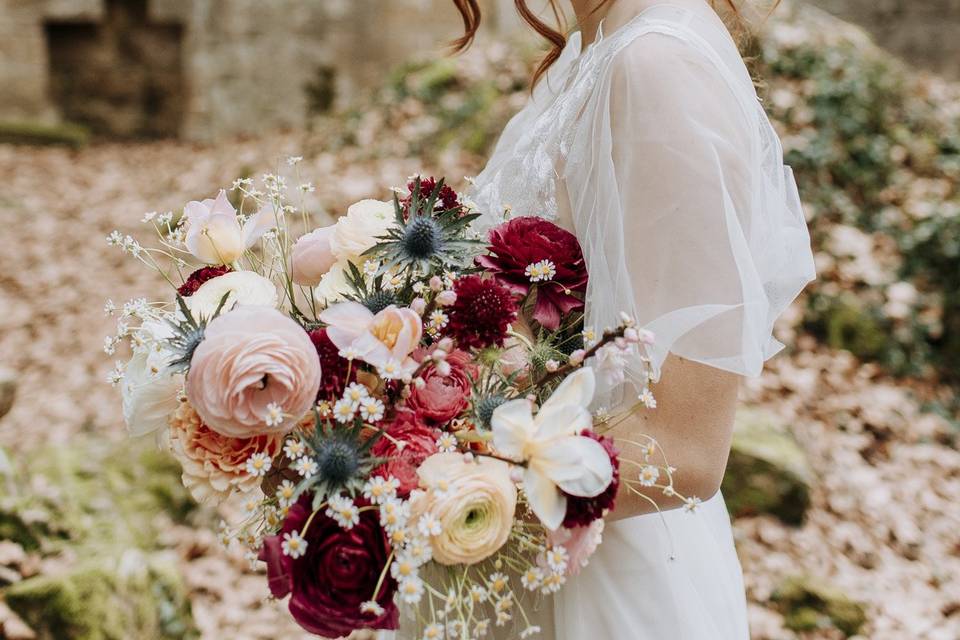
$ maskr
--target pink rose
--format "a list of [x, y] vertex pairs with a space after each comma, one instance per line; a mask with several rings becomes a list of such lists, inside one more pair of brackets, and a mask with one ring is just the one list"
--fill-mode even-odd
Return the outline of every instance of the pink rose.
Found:
[[222, 435], [237, 438], [243, 438], [272, 433], [284, 433], [293, 428], [314, 403], [320, 386], [321, 372], [316, 350], [304, 329], [286, 315], [270, 307], [256, 306], [241, 306], [212, 320], [206, 328], [204, 339], [193, 354], [186, 387], [188, 399], [205, 424]]
[[331, 238], [335, 227], [333, 225], [316, 229], [300, 237], [292, 247], [291, 266], [291, 275], [293, 282], [299, 285], [313, 287], [318, 285], [322, 276], [326, 274], [337, 260], [331, 249]]
[[431, 425], [440, 425], [457, 417], [468, 408], [471, 391], [471, 380], [478, 376], [478, 370], [467, 351], [455, 350], [445, 358], [445, 362], [449, 364], [449, 374], [444, 376], [437, 366], [428, 367], [421, 376], [424, 382], [423, 386], [414, 386], [406, 405], [415, 412], [419, 418]]

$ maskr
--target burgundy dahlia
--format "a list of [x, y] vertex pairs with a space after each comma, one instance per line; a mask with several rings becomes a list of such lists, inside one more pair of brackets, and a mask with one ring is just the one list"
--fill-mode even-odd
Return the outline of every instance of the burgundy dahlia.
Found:
[[191, 273], [183, 284], [178, 289], [178, 293], [183, 297], [188, 297], [194, 294], [201, 285], [210, 280], [232, 271], [231, 267], [224, 265], [203, 267]]
[[619, 452], [616, 448], [612, 439], [597, 434], [591, 430], [585, 430], [579, 435], [593, 439], [600, 443], [606, 451], [610, 459], [613, 470], [611, 483], [603, 493], [590, 498], [586, 498], [565, 494], [567, 499], [567, 509], [562, 526], [569, 529], [588, 526], [593, 521], [603, 517], [606, 512], [613, 509], [619, 485]]
[[[458, 209], [462, 207], [458, 194], [448, 185], [444, 184], [438, 195], [438, 201], [444, 210], [454, 209]], [[434, 177], [424, 178], [420, 178], [420, 197], [423, 199], [429, 198], [436, 186], [437, 181]], [[412, 193], [416, 185], [416, 180], [411, 180], [407, 185], [407, 189]], [[410, 202], [409, 197], [404, 200], [404, 211], [408, 209]]]
[[489, 234], [489, 254], [478, 257], [477, 262], [489, 271], [516, 295], [525, 296], [535, 288], [537, 298], [532, 317], [543, 326], [551, 330], [557, 330], [563, 316], [584, 306], [582, 298], [586, 291], [588, 275], [580, 244], [573, 234], [546, 220], [531, 215], [512, 219], [492, 229]]
[[493, 279], [485, 279], [477, 275], [470, 275], [458, 279], [454, 284], [456, 300], [448, 310], [449, 321], [444, 333], [457, 341], [459, 348], [483, 348], [494, 345], [502, 346], [507, 334], [508, 326], [516, 320], [518, 308], [510, 290]]
[[[322, 511], [315, 514], [305, 533], [304, 527], [312, 512], [311, 503], [313, 497], [308, 491], [291, 507], [279, 533], [264, 539], [259, 558], [267, 563], [268, 585], [273, 596], [279, 599], [291, 595], [288, 607], [294, 619], [307, 631], [328, 638], [346, 637], [358, 629], [396, 629], [398, 625], [398, 611], [393, 599], [397, 584], [388, 573], [376, 594], [375, 590], [390, 553], [389, 541], [381, 525], [376, 511], [361, 511], [359, 523], [347, 531]], [[283, 553], [284, 534], [300, 533], [307, 543], [303, 554], [296, 558]], [[375, 600], [383, 610], [378, 614], [361, 612], [361, 603]]]
[[346, 359], [340, 356], [337, 348], [327, 335], [327, 328], [313, 329], [308, 334], [316, 349], [320, 360], [322, 374], [318, 399], [332, 401], [339, 398], [348, 384], [356, 379], [356, 367], [348, 380], [349, 363]]

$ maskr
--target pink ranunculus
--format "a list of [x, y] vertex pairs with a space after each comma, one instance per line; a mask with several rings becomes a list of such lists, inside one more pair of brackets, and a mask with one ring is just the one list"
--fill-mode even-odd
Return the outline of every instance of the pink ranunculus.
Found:
[[547, 530], [547, 538], [551, 547], [561, 546], [565, 548], [568, 554], [568, 561], [566, 569], [566, 575], [575, 575], [588, 564], [589, 559], [602, 541], [602, 534], [605, 524], [604, 519], [597, 519], [588, 525], [575, 527], [571, 529], [561, 527], [554, 531]]
[[[321, 510], [311, 517], [313, 494], [305, 492], [291, 508], [278, 534], [264, 538], [259, 558], [266, 562], [268, 583], [272, 595], [276, 598], [290, 597], [288, 608], [297, 623], [309, 632], [327, 638], [347, 637], [357, 629], [396, 630], [399, 620], [398, 610], [394, 600], [397, 583], [388, 572], [381, 583], [380, 578], [386, 568], [390, 554], [390, 547], [386, 533], [380, 525], [377, 511], [361, 510], [358, 523], [347, 531]], [[307, 544], [303, 554], [295, 559], [283, 552], [283, 535], [302, 534]], [[363, 613], [360, 606], [366, 601], [376, 601], [382, 609], [377, 613]]]
[[438, 452], [436, 441], [439, 435], [436, 430], [426, 425], [411, 411], [400, 411], [389, 426], [385, 427], [386, 434], [378, 439], [371, 449], [371, 454], [376, 457], [386, 458], [386, 462], [373, 471], [373, 475], [396, 478], [400, 483], [397, 493], [402, 497], [409, 495], [419, 484], [418, 468], [426, 458]]
[[471, 391], [471, 381], [478, 377], [478, 367], [472, 360], [469, 353], [461, 350], [455, 350], [445, 358], [450, 367], [450, 373], [444, 376], [433, 366], [427, 368], [421, 376], [425, 384], [421, 386], [414, 386], [406, 405], [411, 409], [427, 424], [439, 426], [457, 417], [468, 408]]
[[418, 346], [423, 333], [422, 318], [410, 308], [401, 308], [391, 305], [376, 314], [357, 302], [348, 301], [332, 305], [320, 314], [319, 319], [328, 325], [327, 335], [340, 351], [353, 351], [356, 357], [378, 368], [382, 376], [399, 379], [412, 374], [419, 365], [410, 355]]
[[303, 286], [313, 287], [318, 285], [323, 275], [327, 273], [337, 260], [331, 249], [331, 238], [335, 227], [331, 226], [316, 229], [300, 237], [292, 247], [291, 264], [291, 277], [294, 283]]
[[[188, 399], [205, 424], [222, 435], [239, 438], [290, 431], [313, 405], [320, 385], [321, 372], [316, 350], [304, 329], [284, 314], [270, 307], [256, 306], [241, 306], [212, 320], [206, 328], [204, 338], [193, 354], [186, 386]], [[275, 404], [281, 409], [282, 417], [271, 416]]]

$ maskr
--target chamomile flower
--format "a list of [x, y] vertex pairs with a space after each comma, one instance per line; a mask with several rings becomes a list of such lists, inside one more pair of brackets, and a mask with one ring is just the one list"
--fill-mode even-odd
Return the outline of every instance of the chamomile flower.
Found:
[[555, 277], [557, 272], [555, 264], [549, 260], [543, 260], [527, 265], [524, 272], [531, 282], [543, 282], [551, 280]]
[[411, 537], [411, 539], [407, 542], [404, 553], [407, 558], [422, 565], [428, 562], [432, 559], [432, 548], [428, 541], [421, 537]]
[[339, 526], [345, 530], [349, 530], [359, 523], [359, 509], [350, 497], [342, 496], [335, 496], [329, 499], [327, 508], [325, 512], [326, 515], [336, 521]]
[[431, 513], [426, 513], [420, 517], [417, 523], [417, 527], [421, 534], [425, 536], [439, 536], [442, 532], [442, 525], [438, 518]]
[[347, 360], [350, 361], [360, 358], [360, 353], [353, 346], [349, 346], [337, 352], [339, 356]]
[[281, 545], [282, 553], [294, 559], [301, 557], [306, 551], [308, 544], [306, 540], [296, 531], [284, 533]]
[[488, 636], [490, 622], [489, 619], [479, 620], [475, 625], [474, 630], [474, 638], [482, 638]]
[[638, 399], [643, 403], [645, 407], [649, 409], [653, 409], [657, 407], [657, 403], [655, 398], [653, 394], [649, 388], [645, 388], [639, 395]]
[[369, 391], [365, 385], [354, 382], [347, 386], [343, 394], [343, 398], [352, 402], [355, 409], [358, 406], [362, 400], [369, 397]]
[[430, 623], [424, 630], [422, 640], [443, 640], [444, 636], [444, 628], [442, 625], [435, 623]]
[[545, 555], [547, 564], [554, 572], [562, 572], [566, 569], [569, 557], [567, 549], [561, 546], [549, 548]]
[[410, 511], [410, 504], [395, 498], [389, 498], [380, 505], [380, 524], [390, 532], [395, 528], [405, 526], [409, 517]]
[[362, 614], [369, 614], [377, 617], [382, 616], [385, 612], [382, 606], [381, 606], [375, 601], [371, 600], [363, 602], [360, 606], [360, 610]]
[[412, 577], [418, 576], [418, 564], [404, 555], [399, 555], [393, 562], [390, 569], [391, 575], [396, 580], [403, 580]]
[[319, 469], [318, 463], [312, 457], [306, 456], [302, 456], [293, 463], [292, 468], [302, 477], [309, 477], [315, 475]]
[[271, 402], [266, 407], [267, 415], [265, 419], [265, 422], [268, 427], [273, 427], [281, 425], [284, 417], [282, 408], [277, 402]]
[[403, 601], [408, 604], [415, 604], [419, 602], [424, 592], [424, 585], [422, 580], [417, 575], [400, 581], [398, 591]]
[[353, 404], [350, 400], [343, 398], [336, 402], [333, 409], [333, 413], [336, 420], [341, 423], [347, 423], [353, 420], [355, 416], [355, 408]]
[[564, 574], [556, 572], [552, 572], [544, 576], [541, 587], [541, 591], [546, 594], [551, 593], [555, 593], [559, 591], [566, 580]]
[[304, 442], [298, 438], [288, 438], [283, 449], [285, 455], [290, 459], [295, 461], [306, 453], [306, 446]]
[[444, 433], [436, 440], [436, 445], [441, 453], [454, 453], [457, 449], [457, 441], [455, 435], [448, 433]]
[[654, 486], [659, 478], [660, 474], [660, 471], [658, 467], [654, 465], [646, 465], [641, 468], [639, 475], [639, 481], [642, 486], [649, 487]]
[[246, 461], [245, 468], [246, 472], [252, 476], [263, 477], [272, 467], [272, 459], [265, 453], [253, 453]]
[[522, 639], [528, 638], [540, 633], [541, 631], [541, 627], [534, 625], [529, 626], [521, 632], [520, 637]]
[[278, 503], [283, 507], [288, 507], [292, 505], [296, 492], [296, 487], [290, 480], [285, 479], [278, 487], [275, 493]]
[[397, 526], [392, 529], [389, 534], [389, 541], [392, 547], [396, 549], [402, 548], [407, 543], [411, 540], [412, 536], [411, 531], [405, 526]]
[[379, 422], [384, 416], [385, 408], [384, 404], [381, 400], [374, 398], [366, 398], [360, 401], [360, 413], [362, 418], [369, 423]]
[[372, 476], [364, 485], [362, 494], [364, 498], [374, 504], [378, 505], [390, 498], [395, 497], [400, 484], [399, 480], [393, 477], [385, 478], [381, 476]]
[[429, 316], [429, 322], [432, 327], [436, 329], [441, 329], [447, 326], [449, 319], [447, 314], [440, 310], [434, 310]]
[[474, 603], [482, 603], [486, 601], [489, 597], [489, 593], [486, 588], [481, 585], [474, 584], [470, 589], [469, 594]]
[[495, 594], [499, 594], [505, 590], [509, 584], [509, 580], [508, 576], [501, 572], [494, 572], [488, 578], [488, 587], [490, 591]]
[[693, 513], [697, 511], [700, 506], [702, 502], [699, 497], [694, 496], [685, 499], [683, 509], [689, 513]]
[[543, 571], [538, 567], [530, 567], [521, 577], [521, 583], [523, 587], [531, 591], [534, 591], [540, 588], [543, 583], [545, 575]]
[[403, 368], [398, 360], [394, 359], [389, 359], [383, 366], [378, 368], [378, 373], [380, 377], [386, 380], [390, 380], [397, 379], [403, 376]]
[[260, 506], [262, 501], [260, 495], [252, 495], [247, 498], [244, 502], [244, 510], [249, 514], [254, 513]]
[[430, 488], [434, 496], [438, 498], [443, 498], [447, 496], [451, 487], [451, 484], [447, 478], [439, 478]]

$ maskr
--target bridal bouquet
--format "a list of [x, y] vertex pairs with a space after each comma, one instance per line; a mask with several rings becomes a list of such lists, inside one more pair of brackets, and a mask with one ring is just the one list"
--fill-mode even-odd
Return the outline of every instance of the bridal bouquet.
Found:
[[[121, 388], [126, 422], [135, 436], [157, 431], [182, 466], [184, 484], [198, 501], [220, 503], [237, 495], [243, 516], [221, 525], [224, 544], [244, 544], [252, 563], [264, 562], [270, 591], [277, 598], [289, 597], [289, 611], [304, 629], [327, 638], [345, 636], [358, 629], [397, 629], [400, 606], [410, 605], [423, 638], [474, 638], [516, 619], [525, 637], [534, 633], [518, 595], [524, 591], [552, 594], [587, 563], [600, 541], [605, 519], [619, 491], [656, 487], [674, 496], [671, 473], [652, 440], [638, 443], [640, 460], [623, 460], [607, 431], [610, 417], [590, 409], [597, 377], [622, 377], [623, 355], [653, 340], [629, 318], [598, 332], [581, 324], [588, 275], [579, 243], [571, 233], [537, 217], [512, 217], [482, 238], [471, 226], [479, 214], [442, 180], [414, 178], [389, 201], [365, 200], [352, 205], [336, 223], [295, 237], [295, 227], [309, 228], [309, 217], [292, 200], [284, 178], [267, 174], [260, 189], [246, 178], [213, 199], [187, 203], [181, 216], [148, 213], [146, 221], [159, 233], [154, 249], [115, 232], [108, 240], [161, 273], [174, 290], [166, 301], [129, 301], [120, 312], [120, 332], [105, 343], [109, 354], [128, 339], [134, 356], [110, 375]], [[639, 404], [655, 405], [645, 389]]]

